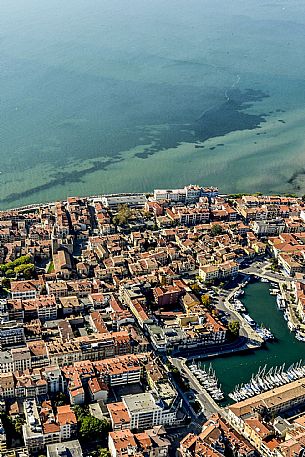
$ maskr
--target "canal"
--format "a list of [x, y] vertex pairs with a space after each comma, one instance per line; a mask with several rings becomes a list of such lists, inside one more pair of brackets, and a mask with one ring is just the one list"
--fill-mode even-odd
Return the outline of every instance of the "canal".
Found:
[[[300, 342], [295, 338], [294, 333], [290, 332], [284, 319], [283, 312], [278, 310], [275, 297], [269, 294], [269, 283], [255, 282], [248, 285], [245, 289], [245, 294], [242, 300], [246, 307], [250, 316], [254, 319], [257, 324], [263, 324], [272, 331], [276, 338], [274, 342], [267, 343], [264, 348], [246, 353], [242, 353], [235, 355], [216, 358], [212, 360], [212, 364], [223, 390], [226, 395], [234, 389], [235, 385], [247, 382], [250, 380], [252, 374], [257, 372], [260, 366], [268, 365], [267, 367], [282, 365], [285, 361], [287, 369], [289, 365], [302, 359], [305, 361], [305, 342]], [[208, 364], [211, 362], [202, 361], [202, 365]]]

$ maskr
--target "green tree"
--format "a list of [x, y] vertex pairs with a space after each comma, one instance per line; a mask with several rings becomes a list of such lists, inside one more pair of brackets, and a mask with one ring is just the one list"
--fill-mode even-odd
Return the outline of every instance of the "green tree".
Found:
[[20, 257], [16, 259], [12, 262], [14, 267], [18, 266], [19, 265], [26, 264], [31, 262], [31, 257], [28, 255], [23, 255], [25, 256], [20, 256]]
[[190, 286], [193, 292], [199, 292], [200, 290], [200, 286], [196, 283], [195, 283]]
[[61, 392], [58, 392], [56, 396], [54, 402], [56, 406], [62, 406], [67, 404], [68, 402], [65, 394]]
[[101, 420], [92, 416], [88, 415], [89, 416], [84, 416], [82, 417], [80, 422], [79, 433], [80, 437], [83, 441], [96, 440], [96, 438], [100, 435], [105, 434], [108, 430], [109, 426], [107, 421], [105, 420]]
[[23, 418], [19, 417], [15, 419], [14, 419], [6, 414], [1, 412], [0, 417], [2, 422], [5, 430], [6, 430], [7, 439], [7, 443], [9, 447], [11, 446], [13, 441], [18, 441], [20, 445], [22, 442], [22, 425], [24, 422]]
[[13, 269], [7, 269], [5, 273], [7, 278], [13, 278], [15, 277], [15, 273]]
[[133, 213], [132, 212], [128, 205], [120, 205], [117, 213], [114, 217], [113, 220], [114, 223], [118, 225], [125, 225], [131, 217]]
[[89, 414], [89, 409], [87, 405], [86, 406], [76, 405], [73, 409], [78, 421], [81, 421], [81, 419]]
[[54, 272], [54, 263], [55, 262], [51, 261], [48, 267], [47, 272], [47, 273], [51, 273]]
[[22, 426], [24, 423], [25, 422], [24, 419], [19, 416], [19, 417], [16, 418], [13, 422], [14, 427], [17, 434], [22, 435]]
[[5, 277], [6, 278], [2, 278], [1, 284], [3, 288], [8, 289], [10, 289], [10, 279]]
[[110, 453], [107, 448], [106, 448], [99, 446], [98, 446], [96, 450], [91, 453], [92, 457], [110, 457]]
[[207, 294], [205, 294], [201, 296], [201, 301], [204, 306], [208, 307], [210, 306], [212, 302], [211, 297]]
[[216, 224], [212, 226], [211, 231], [211, 236], [213, 236], [214, 237], [219, 235], [223, 233], [223, 230], [221, 226], [222, 225]]
[[8, 262], [4, 264], [0, 265], [0, 270], [5, 273], [8, 270], [14, 270], [15, 267], [25, 264], [29, 264], [31, 261], [31, 257], [28, 255], [23, 255], [25, 256], [20, 256], [20, 257], [11, 262]]
[[239, 321], [233, 320], [234, 321], [230, 321], [228, 325], [228, 328], [230, 332], [234, 337], [238, 337], [239, 335], [240, 325]]
[[237, 194], [230, 194], [229, 197], [231, 199], [237, 199], [241, 198], [244, 194], [240, 193], [235, 193]]
[[279, 268], [278, 260], [275, 258], [273, 258], [271, 262], [271, 270], [273, 271], [277, 271]]
[[212, 312], [212, 316], [216, 318], [219, 317], [219, 310], [215, 309], [213, 309]]
[[170, 370], [173, 375], [178, 375], [179, 374], [179, 370], [177, 369], [178, 368], [172, 365], [171, 370]]
[[35, 270], [35, 268], [34, 264], [20, 264], [14, 268], [14, 271], [16, 275], [23, 275], [25, 279], [31, 279]]

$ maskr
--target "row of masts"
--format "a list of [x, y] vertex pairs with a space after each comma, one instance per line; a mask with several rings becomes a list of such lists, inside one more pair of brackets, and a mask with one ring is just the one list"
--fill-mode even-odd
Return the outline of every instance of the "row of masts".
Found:
[[258, 373], [252, 375], [251, 380], [247, 383], [236, 386], [233, 392], [229, 394], [229, 397], [235, 401], [241, 401], [267, 391], [275, 387], [278, 387], [299, 379], [305, 376], [305, 365], [302, 364], [302, 359], [300, 361], [291, 365], [285, 370], [285, 363], [279, 367], [271, 367], [267, 372], [267, 364], [262, 369], [260, 366]]
[[224, 395], [221, 389], [221, 386], [218, 385], [218, 380], [215, 373], [215, 370], [213, 370], [211, 363], [208, 369], [204, 366], [201, 368], [198, 367], [194, 361], [189, 367], [192, 372], [197, 379], [204, 388], [211, 396], [215, 401], [220, 401], [224, 399]]

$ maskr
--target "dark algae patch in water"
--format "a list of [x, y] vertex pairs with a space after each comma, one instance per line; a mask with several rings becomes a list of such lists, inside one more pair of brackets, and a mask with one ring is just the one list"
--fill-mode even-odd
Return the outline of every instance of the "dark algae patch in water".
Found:
[[[246, 109], [252, 107], [255, 102], [261, 101], [269, 96], [260, 90], [247, 89], [246, 91], [234, 90], [228, 92], [226, 101], [205, 111], [199, 118], [188, 124], [180, 124], [170, 125], [165, 129], [160, 130], [154, 138], [154, 143], [153, 147], [148, 147], [135, 155], [144, 159], [158, 151], [170, 148], [175, 148], [180, 144], [184, 142], [204, 142], [209, 139], [219, 137], [235, 131], [252, 130], [260, 127], [262, 123], [266, 122], [266, 118], [269, 114], [254, 114], [246, 112]], [[211, 146], [210, 151], [216, 148]], [[225, 144], [221, 143], [217, 146], [222, 146]], [[198, 144], [194, 146], [198, 149]]]
[[114, 163], [120, 162], [124, 159], [116, 157], [105, 161], [104, 162], [94, 161], [90, 167], [83, 170], [77, 170], [69, 172], [63, 172], [59, 171], [51, 177], [50, 181], [49, 181], [44, 184], [33, 187], [23, 192], [17, 192], [10, 194], [4, 199], [0, 199], [0, 203], [8, 204], [23, 197], [27, 197], [35, 194], [40, 191], [51, 189], [55, 185], [64, 185], [70, 182], [81, 182], [84, 176], [95, 172], [99, 170], [106, 170], [108, 166]]

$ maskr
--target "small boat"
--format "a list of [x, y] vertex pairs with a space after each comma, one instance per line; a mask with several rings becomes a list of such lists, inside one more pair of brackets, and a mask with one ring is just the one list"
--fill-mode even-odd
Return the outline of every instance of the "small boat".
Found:
[[295, 336], [297, 340], [304, 342], [305, 342], [305, 336], [301, 333], [298, 331], [297, 331]]
[[285, 307], [285, 301], [280, 294], [277, 294], [276, 296], [276, 300], [278, 308], [278, 309], [283, 310]]
[[243, 316], [244, 318], [251, 327], [256, 327], [256, 323], [255, 322], [248, 314], [244, 314]]
[[256, 328], [256, 331], [260, 337], [264, 339], [266, 341], [270, 341], [275, 339], [274, 335], [273, 334], [270, 330], [262, 326]]
[[276, 296], [277, 294], [278, 296], [279, 290], [277, 289], [270, 289], [269, 291], [270, 295]]
[[194, 360], [193, 361], [191, 365], [189, 365], [189, 369], [192, 371], [198, 370], [198, 367]]
[[245, 306], [243, 304], [240, 300], [234, 300], [233, 304], [232, 302], [232, 306], [233, 306], [235, 310], [242, 312], [245, 312], [246, 310]]
[[[249, 398], [276, 387], [292, 382], [305, 376], [305, 365], [302, 365], [302, 360], [285, 369], [285, 364], [279, 367], [271, 367], [266, 373], [266, 365], [262, 368], [260, 367], [256, 375], [253, 374], [250, 381], [243, 385], [239, 385], [235, 387], [234, 391], [229, 394], [230, 398], [235, 401], [240, 401]], [[303, 342], [305, 341], [305, 337], [298, 331], [296, 337], [301, 337]]]
[[239, 290], [234, 293], [234, 297], [238, 298], [239, 297], [244, 295], [244, 291], [245, 290], [241, 289]]
[[[221, 389], [221, 387], [218, 387], [218, 380], [216, 376], [214, 369], [213, 371], [211, 364], [210, 366], [207, 370], [204, 366], [200, 371], [200, 382], [203, 387], [211, 396], [215, 401], [220, 401], [224, 399], [224, 395]], [[197, 377], [199, 378], [199, 374]]]
[[294, 324], [290, 321], [288, 321], [288, 327], [290, 331], [294, 332], [296, 330]]

